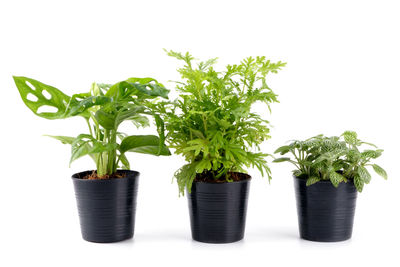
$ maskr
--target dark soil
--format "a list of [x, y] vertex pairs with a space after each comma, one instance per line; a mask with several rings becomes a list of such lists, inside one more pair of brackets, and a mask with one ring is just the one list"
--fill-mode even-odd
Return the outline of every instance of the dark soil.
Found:
[[[219, 179], [215, 179], [213, 175], [211, 173], [207, 172], [204, 173], [198, 174], [197, 174], [194, 180], [196, 182], [215, 183], [224, 183], [228, 182], [226, 178], [227, 177], [220, 177]], [[251, 179], [251, 176], [247, 174], [243, 173], [235, 172], [229, 172], [228, 175], [228, 179], [232, 181], [240, 181], [247, 180]]]
[[90, 174], [89, 174], [82, 178], [82, 179], [95, 180], [113, 179], [123, 178], [127, 176], [126, 175], [125, 173], [121, 173], [117, 172], [111, 175], [98, 176], [96, 171], [94, 171]]

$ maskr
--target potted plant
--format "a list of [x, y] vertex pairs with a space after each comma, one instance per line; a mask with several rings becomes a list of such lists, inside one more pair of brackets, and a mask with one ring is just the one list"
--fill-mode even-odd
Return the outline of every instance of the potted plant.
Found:
[[[356, 133], [352, 131], [346, 131], [340, 136], [327, 137], [320, 135], [301, 141], [296, 140], [279, 148], [274, 152], [283, 155], [289, 153], [292, 157], [283, 157], [275, 159], [274, 162], [289, 162], [297, 166], [293, 173], [297, 206], [300, 237], [307, 240], [325, 242], [333, 242], [351, 239], [357, 195], [357, 191], [361, 192], [365, 184], [370, 182], [371, 176], [366, 167], [372, 167], [375, 172], [387, 180], [387, 174], [383, 168], [370, 162], [382, 155], [383, 150], [377, 149], [375, 145], [359, 140]], [[360, 150], [364, 144], [374, 148]]]
[[[162, 121], [152, 108], [159, 97], [167, 98], [169, 91], [152, 78], [131, 78], [113, 85], [93, 83], [90, 92], [68, 96], [56, 88], [26, 77], [13, 77], [24, 103], [37, 115], [46, 119], [63, 119], [71, 117], [80, 116], [87, 122], [88, 132], [80, 134], [76, 137], [62, 136], [50, 136], [66, 144], [71, 144], [71, 153], [70, 164], [75, 160], [88, 154], [95, 162], [96, 170], [77, 173], [72, 176], [78, 206], [82, 235], [85, 240], [95, 242], [114, 242], [124, 240], [132, 237], [134, 232], [136, 201], [139, 173], [135, 171], [131, 171], [126, 152], [134, 152], [155, 155], [170, 155], [169, 151], [164, 144], [164, 137]], [[159, 136], [149, 135], [127, 135], [118, 131], [119, 125], [125, 121], [131, 121], [138, 127], [144, 127], [149, 126], [148, 115], [154, 116], [158, 127]], [[45, 106], [56, 109], [52, 112], [41, 110]]]
[[[276, 73], [286, 64], [281, 62], [273, 63], [263, 57], [247, 58], [237, 65], [228, 65], [224, 71], [216, 71], [213, 67], [216, 59], [195, 63], [193, 58], [189, 53], [183, 54], [169, 50], [168, 55], [184, 62], [184, 66], [178, 70], [182, 78], [182, 82], [177, 82], [178, 98], [168, 105], [160, 105], [160, 112], [164, 114], [165, 127], [167, 132], [166, 137], [169, 147], [175, 149], [175, 153], [183, 156], [188, 163], [175, 172], [175, 176], [181, 196], [187, 191], [192, 234], [193, 240], [210, 243], [223, 243], [234, 242], [242, 239], [244, 235], [248, 191], [251, 177], [245, 171], [245, 167], [256, 167], [262, 175], [266, 174], [270, 178], [270, 170], [265, 159], [267, 154], [258, 151], [260, 143], [269, 138], [269, 122], [251, 109], [256, 102], [263, 102], [269, 107], [272, 102], [278, 102], [275, 93], [267, 86], [266, 77], [268, 73]], [[253, 153], [252, 149], [258, 150]]]

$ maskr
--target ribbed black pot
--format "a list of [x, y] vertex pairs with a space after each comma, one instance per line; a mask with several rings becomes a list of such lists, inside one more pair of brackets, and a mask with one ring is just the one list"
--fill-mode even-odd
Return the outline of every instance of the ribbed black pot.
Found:
[[306, 240], [324, 242], [332, 242], [343, 241], [351, 238], [352, 234], [357, 195], [357, 191], [352, 181], [346, 183], [342, 183], [336, 188], [332, 185], [330, 181], [321, 181], [306, 187], [306, 179], [294, 177], [295, 190], [297, 206], [298, 218], [300, 237]]
[[76, 196], [82, 235], [83, 239], [91, 242], [106, 243], [121, 241], [127, 239], [132, 238], [134, 233], [135, 215], [139, 173], [135, 171], [123, 170], [118, 170], [118, 173], [125, 173], [126, 177], [113, 179], [95, 180], [81, 179], [93, 171], [88, 171], [75, 174], [72, 177]]
[[241, 181], [222, 183], [216, 183], [194, 182], [192, 186], [191, 193], [188, 193], [188, 199], [192, 237], [195, 241], [210, 243], [229, 243], [241, 240], [244, 236], [249, 189], [250, 185], [250, 179]]

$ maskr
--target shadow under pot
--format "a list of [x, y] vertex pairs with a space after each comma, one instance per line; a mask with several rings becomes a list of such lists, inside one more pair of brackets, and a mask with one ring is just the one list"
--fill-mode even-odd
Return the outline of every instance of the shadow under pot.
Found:
[[249, 187], [251, 177], [246, 174], [240, 174], [246, 176], [245, 180], [230, 182], [217, 183], [199, 182], [195, 181], [192, 186], [191, 193], [187, 193], [188, 199], [192, 238], [197, 241], [208, 243], [229, 243], [241, 240], [244, 236], [247, 208]]
[[352, 234], [357, 195], [357, 191], [352, 180], [345, 183], [340, 183], [336, 189], [330, 181], [320, 181], [310, 186], [306, 186], [306, 179], [302, 178], [294, 177], [295, 191], [296, 197], [298, 218], [300, 237], [307, 240], [322, 242], [335, 242], [347, 240], [351, 238]]
[[118, 170], [117, 173], [126, 176], [121, 178], [103, 179], [90, 180], [85, 178], [87, 175], [92, 173], [92, 171], [77, 173], [72, 176], [78, 208], [82, 236], [84, 240], [92, 242], [103, 243], [107, 243], [121, 241], [127, 239], [132, 238], [134, 233], [135, 215], [139, 173], [135, 171], [123, 170]]

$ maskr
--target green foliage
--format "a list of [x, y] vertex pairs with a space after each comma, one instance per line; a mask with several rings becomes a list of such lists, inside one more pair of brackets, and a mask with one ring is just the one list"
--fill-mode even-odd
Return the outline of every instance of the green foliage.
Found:
[[360, 151], [361, 145], [367, 145], [376, 148], [374, 144], [360, 141], [355, 131], [346, 131], [340, 136], [327, 137], [320, 135], [310, 138], [304, 141], [293, 140], [289, 145], [282, 146], [275, 151], [276, 154], [284, 155], [290, 153], [293, 159], [286, 157], [276, 158], [273, 162], [282, 162], [286, 161], [290, 162], [296, 166], [296, 170], [293, 172], [295, 176], [307, 178], [307, 186], [311, 185], [322, 180], [330, 180], [332, 184], [336, 187], [342, 182], [353, 181], [359, 193], [363, 190], [364, 184], [368, 184], [372, 178], [366, 167], [371, 166], [377, 174], [387, 179], [387, 174], [379, 165], [370, 163], [371, 160], [377, 158], [382, 154], [383, 150], [379, 149], [368, 149]]
[[[168, 90], [155, 80], [151, 78], [131, 78], [113, 85], [93, 83], [89, 92], [77, 94], [70, 97], [56, 88], [26, 77], [13, 77], [23, 101], [36, 115], [48, 119], [63, 119], [78, 116], [82, 117], [86, 120], [90, 133], [81, 134], [76, 137], [60, 136], [49, 136], [71, 146], [71, 154], [70, 163], [83, 156], [88, 155], [95, 161], [98, 176], [111, 175], [119, 168], [129, 169], [130, 165], [125, 155], [127, 151], [156, 155], [170, 155], [169, 151], [164, 144], [164, 126], [153, 109], [160, 98], [168, 98]], [[149, 126], [148, 116], [154, 116], [160, 137], [152, 135], [143, 136], [139, 135], [128, 136], [117, 131], [119, 126], [123, 121], [131, 121], [136, 127], [144, 127]], [[40, 112], [40, 108], [45, 106], [55, 108], [55, 112]], [[50, 97], [46, 97], [46, 91]], [[32, 100], [32, 94], [36, 99]]]
[[193, 58], [189, 53], [183, 54], [169, 50], [168, 55], [182, 61], [184, 66], [178, 69], [182, 79], [176, 86], [179, 93], [178, 99], [171, 103], [159, 105], [159, 109], [163, 116], [167, 133], [166, 139], [176, 153], [184, 156], [188, 163], [175, 173], [181, 195], [186, 187], [190, 191], [192, 183], [195, 178], [196, 174], [204, 173], [216, 180], [231, 181], [229, 174], [233, 172], [245, 172], [244, 167], [255, 167], [270, 178], [270, 170], [265, 159], [268, 154], [257, 152], [261, 143], [269, 138], [269, 122], [250, 109], [254, 103], [259, 102], [265, 103], [269, 109], [271, 103], [278, 102], [277, 95], [267, 86], [266, 77], [268, 73], [276, 73], [286, 64], [281, 62], [273, 63], [264, 57], [246, 58], [238, 65], [228, 65], [224, 71], [216, 71], [213, 66], [216, 62], [216, 59], [195, 63]]

